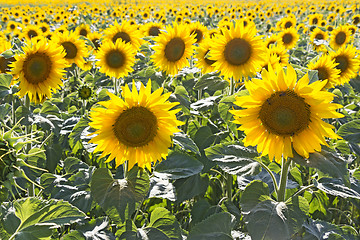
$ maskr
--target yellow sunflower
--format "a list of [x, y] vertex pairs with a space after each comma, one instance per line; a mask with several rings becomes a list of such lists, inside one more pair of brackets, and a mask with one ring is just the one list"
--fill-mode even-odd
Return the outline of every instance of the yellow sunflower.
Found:
[[196, 67], [200, 69], [203, 74], [216, 71], [215, 70], [215, 69], [212, 65], [217, 61], [211, 60], [209, 58], [209, 53], [212, 41], [208, 39], [206, 39], [200, 43], [196, 50], [195, 58], [197, 58]]
[[29, 25], [25, 27], [22, 31], [22, 37], [27, 40], [31, 40], [33, 38], [37, 37], [41, 35], [41, 31], [37, 26]]
[[65, 53], [61, 47], [55, 44], [51, 44], [43, 39], [37, 42], [33, 41], [22, 48], [24, 53], [19, 55], [15, 55], [15, 61], [10, 66], [12, 68], [12, 74], [20, 77], [16, 80], [20, 82], [19, 87], [20, 90], [18, 94], [22, 97], [27, 94], [31, 102], [40, 103], [51, 97], [52, 92], [60, 88], [63, 84], [61, 80], [65, 73], [64, 68], [68, 66], [64, 58]]
[[269, 49], [271, 45], [274, 45], [279, 39], [278, 35], [274, 34], [271, 35], [265, 39], [265, 46]]
[[359, 65], [360, 63], [359, 59], [356, 58], [356, 49], [354, 46], [348, 45], [347, 47], [345, 46], [342, 47], [335, 52], [330, 53], [330, 57], [334, 60], [337, 65], [336, 68], [340, 70], [340, 75], [337, 81], [338, 86], [339, 85], [343, 85], [345, 83], [349, 82], [351, 78], [353, 78], [358, 74], [356, 74], [359, 69]]
[[310, 62], [308, 65], [308, 69], [313, 70], [317, 70], [318, 72], [318, 76], [319, 80], [323, 81], [327, 81], [327, 83], [324, 88], [330, 88], [336, 85], [338, 85], [338, 80], [340, 72], [340, 70], [336, 68], [336, 64], [334, 60], [328, 55], [323, 54], [316, 62]]
[[123, 21], [122, 20], [121, 25], [116, 21], [115, 21], [114, 25], [110, 27], [104, 31], [104, 39], [109, 40], [110, 40], [114, 43], [119, 39], [125, 42], [126, 43], [130, 43], [134, 50], [138, 50], [142, 44], [141, 33], [137, 28], [136, 24], [132, 25], [129, 21]]
[[331, 48], [335, 50], [339, 49], [341, 47], [346, 45], [351, 39], [351, 32], [347, 26], [345, 25], [343, 25], [338, 27], [331, 32], [330, 43]]
[[341, 138], [333, 132], [333, 126], [323, 121], [322, 118], [340, 118], [344, 116], [336, 111], [342, 105], [331, 103], [333, 99], [333, 94], [322, 90], [327, 83], [319, 81], [309, 84], [309, 79], [307, 74], [298, 81], [295, 70], [288, 64], [286, 73], [280, 68], [277, 73], [269, 66], [269, 71], [262, 70], [262, 79], [252, 79], [252, 81], [246, 81], [245, 85], [250, 95], [246, 96], [237, 97], [234, 103], [244, 109], [240, 110], [229, 110], [235, 117], [234, 123], [242, 125], [238, 129], [245, 132], [246, 136], [243, 141], [246, 146], [252, 145], [253, 146], [257, 145], [257, 150], [262, 156], [268, 155], [270, 160], [280, 162], [282, 157], [286, 159], [293, 156], [293, 149], [301, 156], [308, 158], [310, 153], [317, 151], [321, 151], [321, 144], [326, 145], [325, 137], [336, 139]]
[[87, 35], [87, 37], [93, 44], [95, 48], [93, 48], [97, 51], [100, 47], [100, 39], [101, 39], [103, 35], [101, 33], [97, 32], [92, 32]]
[[279, 42], [284, 45], [286, 49], [292, 49], [296, 44], [299, 38], [299, 34], [297, 32], [295, 28], [291, 27], [286, 29], [280, 33], [279, 34], [279, 38], [278, 42]]
[[76, 28], [76, 32], [78, 36], [82, 36], [87, 37], [87, 35], [91, 32], [90, 27], [89, 25], [82, 23], [81, 25]]
[[279, 44], [273, 45], [275, 44], [269, 46], [271, 47], [268, 50], [268, 51], [270, 55], [275, 55], [278, 59], [279, 64], [282, 66], [286, 66], [289, 62], [289, 54], [288, 54], [286, 49], [283, 45]]
[[88, 50], [83, 40], [81, 40], [75, 32], [70, 32], [66, 31], [62, 34], [57, 34], [52, 36], [52, 40], [56, 43], [62, 46], [65, 50], [66, 54], [64, 58], [70, 65], [74, 63], [81, 68], [84, 63], [85, 65], [85, 59], [83, 58], [88, 56]]
[[[15, 61], [15, 59], [14, 57], [6, 58], [0, 55], [0, 73], [9, 73], [10, 68], [10, 64]], [[6, 39], [1, 39], [0, 42], [0, 53], [2, 53], [12, 48], [12, 47], [11, 43], [5, 40]]]
[[205, 37], [207, 33], [208, 29], [203, 25], [199, 22], [198, 21], [196, 22], [191, 23], [189, 27], [188, 27], [190, 34], [194, 34], [195, 35], [196, 43], [201, 43]]
[[134, 65], [136, 52], [130, 44], [122, 41], [116, 41], [115, 45], [112, 41], [106, 40], [101, 46], [95, 55], [98, 60], [96, 64], [100, 69], [99, 71], [106, 74], [107, 76], [119, 78], [123, 77], [128, 75], [128, 73], [133, 71], [132, 66]]
[[188, 59], [192, 56], [194, 50], [194, 46], [192, 44], [196, 41], [194, 35], [189, 35], [187, 30], [185, 26], [181, 24], [179, 25], [173, 21], [173, 27], [168, 25], [165, 31], [155, 38], [156, 45], [152, 49], [156, 51], [151, 57], [153, 62], [155, 66], [164, 71], [168, 74], [172, 75], [176, 75], [180, 69], [184, 67], [189, 65]]
[[267, 66], [271, 65], [272, 68], [275, 69], [281, 68], [283, 66], [279, 63], [281, 63], [281, 59], [277, 54], [273, 53], [268, 49], [267, 52], [267, 58], [266, 56], [265, 60], [262, 65], [262, 69], [266, 69], [268, 72], [269, 67]]
[[160, 30], [164, 28], [163, 24], [162, 23], [150, 22], [149, 23], [142, 25], [142, 30], [145, 36], [151, 36], [155, 37], [159, 35], [161, 32]]
[[184, 124], [177, 120], [175, 115], [181, 109], [170, 110], [179, 103], [171, 103], [167, 101], [171, 93], [162, 94], [164, 88], [160, 88], [151, 94], [151, 82], [149, 79], [146, 88], [141, 84], [139, 93], [133, 81], [132, 92], [127, 85], [122, 88], [122, 98], [108, 92], [111, 100], [98, 103], [106, 108], [95, 108], [91, 111], [90, 116], [91, 122], [88, 124], [96, 130], [97, 136], [93, 137], [89, 142], [98, 144], [94, 152], [102, 151], [102, 157], [110, 154], [106, 162], [111, 162], [114, 158], [117, 167], [127, 161], [130, 169], [137, 163], [139, 167], [151, 170], [151, 164], [166, 158], [168, 154], [168, 148], [172, 145], [171, 137], [174, 133], [179, 131], [177, 127]]
[[242, 80], [240, 78], [255, 75], [259, 71], [266, 55], [265, 47], [260, 37], [256, 36], [256, 28], [251, 26], [245, 28], [242, 22], [236, 22], [234, 27], [233, 23], [229, 30], [224, 30], [224, 35], [219, 34], [214, 38], [211, 46], [209, 59], [216, 61], [214, 64], [215, 69], [220, 71], [225, 78], [229, 78], [233, 77], [236, 81]]

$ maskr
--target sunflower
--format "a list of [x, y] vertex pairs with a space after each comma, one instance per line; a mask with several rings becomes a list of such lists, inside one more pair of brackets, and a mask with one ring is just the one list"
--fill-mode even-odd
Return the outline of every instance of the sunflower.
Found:
[[351, 32], [349, 29], [346, 25], [342, 25], [333, 30], [331, 34], [330, 41], [330, 45], [332, 49], [336, 50], [343, 46], [345, 46], [351, 39]]
[[189, 35], [185, 25], [179, 25], [173, 21], [173, 27], [167, 26], [165, 31], [155, 38], [156, 45], [152, 49], [156, 51], [151, 57], [153, 62], [155, 66], [164, 71], [168, 74], [172, 75], [176, 75], [180, 69], [184, 67], [190, 65], [187, 59], [192, 56], [194, 50], [194, 46], [192, 45], [196, 40], [194, 35]]
[[340, 70], [336, 68], [336, 64], [334, 60], [328, 55], [323, 55], [315, 62], [310, 62], [308, 65], [308, 69], [313, 70], [317, 70], [318, 72], [318, 77], [320, 81], [327, 81], [327, 83], [324, 88], [330, 88], [336, 85], [338, 85], [338, 80], [340, 72]]
[[297, 32], [295, 28], [291, 27], [286, 29], [280, 33], [279, 34], [279, 42], [283, 44], [284, 45], [286, 49], [292, 49], [296, 44], [299, 38], [299, 34]]
[[94, 151], [102, 151], [101, 157], [110, 154], [106, 162], [111, 162], [114, 158], [117, 167], [127, 161], [129, 170], [137, 163], [139, 167], [151, 170], [151, 164], [166, 158], [168, 154], [168, 149], [171, 145], [171, 137], [174, 133], [179, 131], [177, 127], [183, 123], [177, 120], [175, 114], [181, 109], [170, 110], [179, 103], [171, 103], [167, 101], [171, 93], [161, 95], [164, 88], [160, 88], [151, 94], [151, 82], [149, 79], [146, 88], [141, 84], [139, 93], [133, 81], [131, 92], [127, 85], [122, 88], [122, 98], [108, 92], [111, 100], [98, 103], [106, 108], [94, 108], [90, 114], [91, 122], [88, 124], [96, 130], [97, 136], [93, 137], [89, 142], [98, 144]]
[[194, 34], [195, 35], [196, 43], [201, 43], [205, 37], [207, 33], [208, 29], [203, 25], [199, 22], [198, 21], [196, 22], [191, 23], [189, 27], [188, 27], [190, 34]]
[[20, 82], [19, 87], [20, 90], [18, 94], [22, 97], [27, 94], [31, 102], [39, 103], [43, 102], [46, 98], [50, 98], [53, 91], [59, 88], [63, 84], [61, 79], [65, 73], [64, 68], [68, 66], [64, 58], [65, 53], [61, 47], [55, 44], [51, 44], [43, 39], [37, 42], [32, 41], [27, 45], [22, 48], [24, 53], [19, 55], [15, 55], [15, 61], [9, 66], [13, 68], [11, 74], [19, 76], [18, 81]]
[[244, 27], [243, 23], [237, 21], [234, 27], [233, 23], [229, 30], [224, 31], [224, 35], [216, 35], [216, 37], [213, 41], [210, 51], [210, 55], [209, 59], [216, 61], [213, 66], [218, 70], [227, 78], [233, 77], [237, 82], [243, 77], [254, 75], [260, 70], [266, 54], [265, 47], [260, 37], [256, 35], [256, 27]]
[[352, 24], [357, 25], [360, 23], [360, 14], [357, 14], [353, 16], [352, 19]]
[[318, 25], [322, 19], [323, 17], [323, 15], [321, 14], [313, 14], [308, 16], [309, 20], [309, 25]]
[[350, 81], [350, 79], [355, 77], [358, 70], [359, 70], [359, 66], [360, 62], [356, 57], [355, 59], [356, 53], [356, 48], [353, 46], [349, 45], [348, 47], [344, 46], [339, 49], [335, 52], [330, 53], [330, 56], [337, 64], [336, 68], [340, 70], [340, 75], [338, 80], [337, 81], [338, 84], [341, 85]]
[[283, 158], [293, 157], [293, 149], [300, 155], [308, 158], [310, 153], [317, 151], [321, 151], [321, 144], [326, 145], [325, 137], [336, 139], [341, 138], [333, 132], [333, 126], [323, 121], [322, 118], [338, 118], [344, 116], [335, 110], [343, 106], [338, 104], [330, 103], [333, 99], [333, 94], [322, 90], [326, 83], [325, 81], [319, 81], [309, 84], [309, 79], [307, 73], [298, 82], [295, 70], [288, 64], [286, 72], [279, 68], [277, 74], [270, 66], [269, 71], [262, 70], [262, 79], [252, 79], [252, 81], [246, 81], [245, 85], [250, 95], [246, 96], [237, 97], [234, 103], [244, 109], [240, 110], [229, 110], [235, 117], [234, 123], [242, 125], [238, 129], [245, 132], [246, 136], [243, 141], [246, 146], [252, 145], [253, 146], [257, 145], [257, 150], [262, 156], [269, 155], [269, 159], [279, 162]]
[[275, 55], [278, 59], [279, 64], [282, 66], [286, 66], [289, 62], [289, 54], [288, 54], [286, 49], [283, 45], [279, 44], [275, 44], [277, 45], [270, 45], [270, 49], [269, 47], [268, 51], [270, 55]]
[[154, 36], [152, 37], [158, 36], [161, 32], [160, 30], [164, 28], [163, 24], [162, 23], [150, 22], [149, 23], [142, 25], [142, 30], [145, 36]]
[[93, 43], [94, 47], [95, 50], [97, 51], [100, 47], [100, 39], [101, 39], [103, 35], [101, 33], [97, 32], [92, 32], [87, 35], [87, 38]]
[[7, 24], [7, 29], [9, 32], [13, 32], [18, 28], [19, 24], [17, 22], [13, 21], [8, 21]]
[[265, 39], [265, 46], [269, 49], [271, 45], [274, 45], [279, 39], [278, 35], [274, 34], [271, 35]]
[[36, 26], [29, 25], [25, 27], [26, 28], [22, 30], [22, 37], [26, 39], [27, 40], [31, 40], [33, 38], [37, 37], [41, 35], [41, 30]]
[[84, 41], [78, 38], [78, 35], [74, 32], [70, 32], [66, 31], [62, 34], [57, 34], [52, 36], [52, 40], [56, 43], [62, 46], [65, 50], [66, 54], [64, 57], [65, 59], [70, 65], [74, 63], [78, 66], [81, 67], [85, 62], [84, 56], [85, 57], [87, 57], [88, 53], [88, 51]]
[[[6, 58], [5, 57], [0, 55], [0, 73], [8, 73], [10, 69], [10, 64], [15, 61], [15, 59], [14, 57]], [[11, 43], [5, 40], [6, 39], [1, 39], [0, 42], [0, 53], [2, 53], [12, 48], [12, 47]]]
[[116, 20], [114, 24], [114, 25], [110, 27], [104, 31], [104, 37], [106, 40], [110, 40], [114, 43], [119, 39], [125, 42], [126, 43], [130, 43], [134, 50], [138, 50], [140, 47], [142, 43], [141, 36], [142, 38], [140, 31], [138, 30], [136, 25], [131, 25], [130, 21], [122, 21], [120, 26]]
[[[324, 31], [319, 28], [315, 28], [311, 34], [310, 37], [310, 41], [311, 41], [313, 46], [316, 51], [320, 51], [324, 49], [324, 44], [322, 42], [326, 40], [327, 40], [328, 36], [327, 32]], [[325, 49], [326, 51], [326, 48]]]
[[136, 52], [130, 44], [122, 41], [116, 41], [115, 45], [112, 41], [107, 40], [102, 44], [97, 53], [94, 54], [99, 61], [95, 63], [100, 69], [99, 71], [106, 74], [108, 76], [119, 78], [123, 77], [128, 75], [128, 73], [133, 71], [132, 66], [134, 65]]
[[266, 69], [268, 72], [269, 66], [270, 64], [273, 69], [277, 69], [282, 67], [280, 63], [281, 63], [281, 59], [280, 58], [277, 54], [273, 53], [268, 49], [267, 52], [267, 58], [266, 56], [265, 60], [262, 65], [262, 69]]
[[78, 36], [82, 36], [87, 37], [87, 35], [91, 32], [90, 28], [91, 27], [86, 24], [82, 23], [81, 25], [76, 28], [76, 32]]
[[212, 65], [217, 61], [211, 60], [210, 60], [208, 55], [210, 50], [211, 44], [211, 40], [205, 39], [205, 40], [201, 42], [197, 48], [195, 56], [196, 59], [197, 57], [196, 67], [200, 69], [203, 74], [216, 71]]

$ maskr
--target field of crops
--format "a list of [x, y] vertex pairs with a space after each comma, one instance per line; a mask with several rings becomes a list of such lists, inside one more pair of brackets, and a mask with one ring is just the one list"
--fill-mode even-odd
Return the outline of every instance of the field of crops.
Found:
[[51, 0], [43, 1], [25, 0], [5, 1], [0, 2], [0, 159], [0, 239], [21, 240], [54, 239], [71, 240], [75, 239], [98, 240], [115, 239], [144, 240], [204, 240], [259, 239], [284, 240], [360, 239], [360, 75], [360, 4], [355, 1], [180, 1]]

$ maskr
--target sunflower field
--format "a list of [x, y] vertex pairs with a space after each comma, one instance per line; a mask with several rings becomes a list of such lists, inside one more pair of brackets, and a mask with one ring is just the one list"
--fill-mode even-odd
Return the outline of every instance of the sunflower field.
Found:
[[203, 1], [129, 0], [0, 0], [0, 170], [0, 240], [17, 240], [59, 239], [64, 240], [104, 240], [115, 239], [138, 240], [290, 240], [355, 240], [360, 238], [360, 4], [357, 0], [284, 1], [269, 0], [251, 1], [207, 0]]

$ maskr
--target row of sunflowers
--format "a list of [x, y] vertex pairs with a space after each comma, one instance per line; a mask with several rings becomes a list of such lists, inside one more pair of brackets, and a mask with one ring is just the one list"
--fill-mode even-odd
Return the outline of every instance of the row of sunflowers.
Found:
[[0, 42], [0, 141], [0, 200], [0, 239], [285, 239], [355, 239], [360, 230], [360, 137], [359, 103], [360, 77], [359, 41], [360, 6], [356, 1], [282, 2], [261, 1], [247, 2], [188, 2], [170, 3], [163, 1], [44, 2], [41, 6], [30, 0], [13, 5], [4, 2], [0, 10], [1, 25]]

